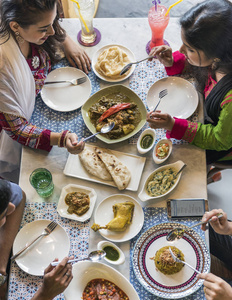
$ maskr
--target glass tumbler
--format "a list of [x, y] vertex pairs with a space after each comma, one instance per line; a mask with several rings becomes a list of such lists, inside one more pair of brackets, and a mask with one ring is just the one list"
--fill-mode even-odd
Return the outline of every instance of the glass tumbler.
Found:
[[50, 171], [45, 168], [37, 168], [39, 169], [35, 169], [31, 174], [29, 180], [31, 184], [42, 198], [46, 198], [52, 195], [54, 189], [54, 185], [52, 179], [52, 175]]
[[167, 12], [167, 8], [165, 6], [161, 5], [156, 5], [158, 6], [152, 6], [149, 11], [148, 16], [148, 20], [152, 33], [152, 37], [149, 46], [149, 53], [152, 48], [158, 46], [166, 44], [163, 38], [164, 32], [169, 22], [169, 13], [166, 17], [165, 14]]

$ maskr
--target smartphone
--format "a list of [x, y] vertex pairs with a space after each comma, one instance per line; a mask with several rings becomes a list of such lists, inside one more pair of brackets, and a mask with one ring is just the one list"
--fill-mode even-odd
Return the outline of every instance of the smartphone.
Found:
[[188, 199], [171, 199], [167, 200], [167, 213], [169, 218], [178, 218], [197, 217], [202, 217], [207, 210], [208, 212], [208, 200], [195, 198], [192, 198]]

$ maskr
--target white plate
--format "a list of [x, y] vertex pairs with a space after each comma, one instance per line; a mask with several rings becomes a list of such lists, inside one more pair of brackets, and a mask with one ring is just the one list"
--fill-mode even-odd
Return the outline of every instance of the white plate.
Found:
[[100, 203], [96, 209], [94, 217], [94, 222], [99, 225], [104, 226], [114, 218], [113, 207], [114, 204], [129, 201], [133, 202], [135, 204], [132, 222], [125, 231], [121, 232], [115, 232], [108, 230], [102, 229], [98, 232], [105, 238], [111, 241], [116, 242], [124, 242], [129, 240], [139, 233], [143, 225], [144, 221], [144, 215], [143, 210], [141, 206], [135, 199], [130, 196], [121, 194], [116, 194], [110, 196], [106, 198]]
[[[97, 195], [94, 189], [87, 187], [73, 184], [69, 184], [62, 188], [57, 208], [57, 210], [61, 217], [62, 217], [74, 220], [81, 222], [83, 222], [87, 220], [91, 217], [94, 207], [97, 197]], [[76, 215], [75, 213], [71, 214], [67, 212], [68, 206], [65, 202], [65, 198], [67, 194], [73, 192], [81, 192], [85, 193], [89, 196], [90, 200], [90, 205], [89, 209], [86, 213], [81, 216]]]
[[104, 76], [98, 73], [98, 72], [95, 68], [95, 66], [97, 62], [98, 56], [105, 50], [110, 47], [117, 46], [126, 53], [130, 61], [131, 62], [135, 62], [135, 56], [133, 52], [129, 49], [124, 46], [116, 44], [112, 44], [110, 45], [106, 45], [96, 51], [93, 56], [92, 61], [92, 68], [95, 74], [100, 78], [105, 81], [110, 82], [120, 82], [128, 78], [133, 73], [135, 68], [135, 64], [133, 65], [132, 66], [129, 72], [125, 77], [123, 75], [122, 78], [114, 79], [107, 77]]
[[[155, 262], [149, 258], [156, 256], [155, 255], [156, 251], [165, 246], [175, 246], [184, 253], [185, 261], [202, 273], [208, 273], [210, 270], [210, 253], [205, 243], [199, 235], [192, 229], [182, 224], [174, 223], [161, 223], [161, 224], [151, 227], [140, 236], [137, 241], [134, 248], [132, 258], [132, 263], [136, 277], [143, 286], [151, 293], [162, 298], [169, 299], [177, 299], [188, 296], [197, 291], [202, 286], [203, 281], [196, 278], [197, 273], [192, 270], [188, 266], [184, 266], [180, 272], [172, 275], [165, 275], [156, 269]], [[176, 227], [180, 227], [188, 230], [185, 231], [183, 238], [175, 242], [168, 242], [166, 239], [167, 234]]]
[[67, 112], [68, 111], [72, 111], [81, 107], [86, 101], [89, 97], [91, 93], [91, 83], [87, 75], [82, 71], [73, 67], [63, 67], [54, 70], [49, 73], [45, 82], [52, 81], [56, 81], [76, 79], [82, 77], [86, 77], [87, 81], [82, 84], [75, 86], [69, 83], [59, 83], [47, 85], [44, 85], [41, 91], [41, 96], [45, 104], [49, 107], [57, 111]]
[[[131, 180], [126, 190], [137, 191], [146, 159], [146, 158], [121, 152], [110, 150], [123, 164], [125, 164], [131, 173]], [[64, 173], [65, 175], [74, 177], [94, 182], [101, 183], [107, 185], [117, 187], [113, 181], [107, 181], [96, 177], [88, 173], [83, 166], [79, 159], [78, 155], [69, 154], [69, 156], [64, 169]], [[88, 144], [86, 147], [93, 151], [94, 146]]]
[[147, 177], [141, 190], [137, 197], [139, 197], [141, 201], [146, 201], [152, 199], [157, 199], [167, 195], [168, 194], [177, 186], [181, 177], [182, 173], [182, 172], [178, 174], [174, 184], [167, 192], [161, 195], [155, 196], [151, 196], [147, 193], [146, 188], [148, 184], [148, 183], [153, 177], [155, 173], [162, 171], [169, 168], [173, 168], [177, 171], [179, 171], [184, 164], [184, 162], [180, 160], [174, 163], [162, 166], [158, 168], [154, 171]]
[[92, 280], [92, 279], [101, 278], [108, 280], [116, 284], [119, 288], [123, 290], [131, 300], [140, 300], [135, 290], [129, 281], [119, 272], [113, 268], [105, 264], [98, 262], [81, 261], [75, 264], [72, 269], [73, 273], [73, 278], [71, 282], [67, 288], [64, 292], [65, 300], [78, 300], [82, 299], [82, 294], [88, 282]]
[[[45, 268], [56, 258], [61, 260], [68, 255], [70, 247], [70, 243], [69, 238], [65, 230], [59, 225], [53, 230], [53, 232], [37, 241], [37, 242], [21, 255], [16, 259], [16, 262], [21, 269], [27, 273], [32, 275], [39, 276], [43, 276]], [[15, 239], [13, 246], [13, 254], [17, 253], [20, 250], [28, 243], [37, 237], [42, 233], [44, 229], [51, 221], [49, 220], [36, 220], [26, 225], [20, 230]]]
[[179, 118], [187, 118], [191, 116], [195, 111], [198, 105], [198, 94], [196, 90], [192, 84], [188, 81], [179, 77], [171, 77], [163, 78], [154, 83], [150, 88], [147, 95], [147, 105], [150, 111], [153, 110], [158, 102], [159, 98], [158, 96], [160, 91], [164, 89], [168, 89], [168, 94], [164, 97], [162, 99], [157, 109], [164, 113], [168, 113], [172, 116]]

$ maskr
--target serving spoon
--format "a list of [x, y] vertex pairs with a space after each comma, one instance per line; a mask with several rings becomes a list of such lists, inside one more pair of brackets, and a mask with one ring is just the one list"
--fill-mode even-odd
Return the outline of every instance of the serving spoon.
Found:
[[105, 124], [101, 129], [100, 131], [84, 139], [83, 142], [84, 142], [89, 139], [98, 134], [103, 133], [107, 133], [113, 129], [115, 125], [115, 124], [114, 122], [110, 122], [110, 123]]
[[[91, 260], [89, 261], [95, 262], [102, 259], [106, 254], [107, 253], [103, 250], [95, 250], [97, 251], [93, 251], [89, 253], [88, 257], [87, 257], [83, 259], [73, 259], [68, 261], [67, 263], [72, 263], [80, 261]], [[52, 262], [51, 264], [52, 266], [56, 266], [61, 262], [59, 261], [55, 261], [57, 262]]]
[[[212, 218], [210, 219], [206, 222], [202, 222], [202, 221], [196, 224], [191, 226], [188, 228], [183, 229], [183, 228], [178, 227], [170, 231], [168, 235], [166, 236], [166, 240], [168, 241], [172, 241], [177, 240], [182, 238], [185, 232], [186, 231], [200, 225], [205, 224], [206, 224], [212, 221]], [[221, 213], [219, 213], [216, 215], [218, 219], [222, 217], [224, 215]]]

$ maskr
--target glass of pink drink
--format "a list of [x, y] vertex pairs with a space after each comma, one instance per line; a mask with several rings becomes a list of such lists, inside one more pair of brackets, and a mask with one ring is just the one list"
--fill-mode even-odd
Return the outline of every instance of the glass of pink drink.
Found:
[[152, 33], [152, 37], [149, 46], [149, 52], [153, 47], [158, 46], [166, 44], [164, 43], [168, 44], [163, 38], [164, 32], [169, 22], [169, 13], [166, 17], [165, 14], [167, 12], [167, 8], [165, 6], [161, 5], [157, 5], [157, 9], [156, 11], [156, 6], [151, 7], [148, 14], [148, 20]]

